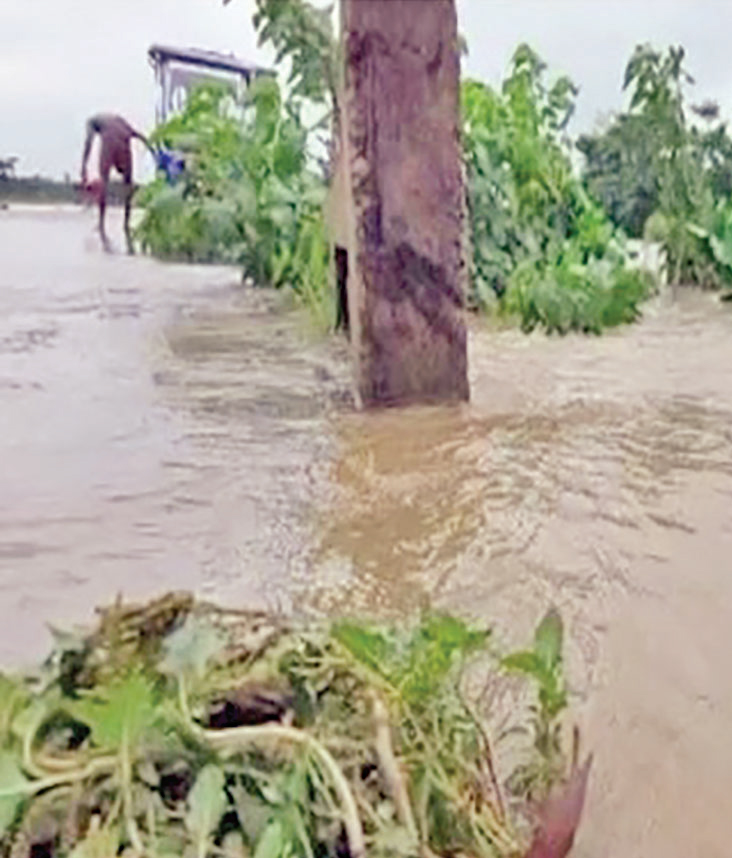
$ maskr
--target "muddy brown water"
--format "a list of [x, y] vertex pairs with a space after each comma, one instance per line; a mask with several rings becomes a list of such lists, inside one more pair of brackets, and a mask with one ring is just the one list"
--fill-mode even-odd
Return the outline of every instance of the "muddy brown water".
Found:
[[88, 211], [16, 209], [0, 213], [0, 658], [4, 664], [36, 659], [48, 645], [44, 623], [87, 619], [93, 606], [118, 592], [141, 597], [169, 588], [191, 588], [222, 601], [325, 611], [404, 612], [429, 600], [492, 623], [506, 644], [520, 644], [549, 602], [558, 604], [567, 622], [574, 707], [596, 759], [587, 812], [576, 853], [581, 858], [728, 858], [732, 853], [728, 816], [732, 768], [732, 309], [708, 296], [681, 290], [650, 305], [641, 324], [598, 338], [551, 339], [473, 326], [470, 340], [471, 406], [358, 414], [350, 409], [344, 348], [313, 337], [302, 319], [269, 294], [243, 289], [231, 269], [168, 265], [99, 252]]

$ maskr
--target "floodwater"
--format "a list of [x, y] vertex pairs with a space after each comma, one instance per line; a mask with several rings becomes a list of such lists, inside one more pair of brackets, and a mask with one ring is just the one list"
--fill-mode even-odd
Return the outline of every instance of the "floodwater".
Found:
[[344, 346], [315, 340], [301, 318], [270, 295], [241, 288], [232, 269], [174, 266], [100, 253], [88, 211], [14, 210], [0, 213], [0, 653], [3, 662], [35, 659], [47, 644], [42, 623], [87, 618], [93, 605], [121, 591], [133, 597], [183, 587], [230, 602], [324, 610], [403, 612], [429, 600], [492, 623], [506, 644], [521, 644], [549, 603], [557, 604], [566, 620], [574, 712], [596, 757], [587, 811], [575, 853], [580, 858], [730, 858], [732, 834], [727, 832], [732, 753], [732, 308], [707, 295], [680, 290], [650, 305], [643, 323], [597, 338], [550, 338], [472, 327], [470, 340], [471, 406], [454, 409], [414, 409], [359, 415], [350, 408]]

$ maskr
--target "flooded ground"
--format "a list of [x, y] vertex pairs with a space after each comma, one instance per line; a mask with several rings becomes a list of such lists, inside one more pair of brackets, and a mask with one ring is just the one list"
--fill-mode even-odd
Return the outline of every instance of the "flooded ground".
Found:
[[[233, 269], [189, 266], [163, 266], [147, 259], [101, 254], [88, 211], [13, 211], [0, 213], [0, 458], [3, 463], [0, 491], [0, 662], [38, 656], [48, 646], [43, 621], [88, 617], [91, 606], [119, 591], [141, 596], [167, 588], [191, 588], [220, 597], [288, 607], [289, 581], [305, 569], [307, 537], [305, 516], [330, 449], [325, 419], [347, 385], [332, 378], [330, 366], [343, 375], [343, 363], [333, 359], [331, 347], [310, 343], [307, 329], [293, 316], [275, 312], [277, 298], [242, 288]], [[121, 247], [121, 223], [110, 229]]]
[[322, 609], [401, 611], [431, 600], [492, 622], [507, 643], [518, 643], [551, 601], [567, 619], [574, 703], [596, 762], [578, 858], [730, 858], [726, 815], [732, 769], [732, 670], [728, 666], [732, 597], [732, 309], [696, 292], [668, 296], [649, 309], [643, 323], [600, 338], [553, 339], [473, 328], [470, 344], [472, 406], [355, 415], [347, 405], [347, 371], [341, 346], [313, 341], [296, 315], [276, 311], [276, 299], [240, 288], [230, 269], [171, 266], [99, 253], [88, 212], [0, 211], [0, 660], [34, 659], [45, 647], [43, 621], [87, 617], [92, 605], [120, 590], [134, 596], [187, 586], [224, 600]]

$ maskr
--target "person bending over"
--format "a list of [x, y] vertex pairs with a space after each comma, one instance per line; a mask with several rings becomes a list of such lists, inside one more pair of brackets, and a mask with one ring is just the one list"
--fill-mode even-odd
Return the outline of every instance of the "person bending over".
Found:
[[155, 153], [147, 139], [120, 116], [109, 114], [98, 114], [88, 119], [81, 171], [81, 183], [84, 190], [89, 188], [87, 172], [87, 166], [94, 138], [98, 134], [100, 138], [100, 158], [99, 162], [100, 184], [98, 194], [99, 216], [99, 231], [104, 248], [109, 252], [110, 248], [105, 229], [105, 214], [110, 172], [114, 167], [122, 177], [124, 200], [124, 226], [127, 248], [130, 255], [134, 252], [130, 230], [130, 215], [134, 190], [131, 140], [140, 139], [155, 158]]

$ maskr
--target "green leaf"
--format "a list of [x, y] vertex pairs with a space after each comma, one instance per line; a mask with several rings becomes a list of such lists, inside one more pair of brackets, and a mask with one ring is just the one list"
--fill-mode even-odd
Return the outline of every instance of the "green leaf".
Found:
[[245, 219], [254, 219], [257, 214], [257, 197], [256, 190], [252, 182], [246, 178], [244, 178], [233, 187], [233, 196], [239, 211], [241, 217]]
[[404, 698], [414, 704], [429, 704], [431, 698], [438, 696], [444, 684], [449, 681], [457, 664], [468, 655], [485, 645], [489, 632], [474, 629], [460, 619], [442, 614], [426, 614], [414, 631], [406, 647], [406, 659], [400, 670], [399, 684]]
[[506, 669], [524, 674], [540, 680], [544, 678], [546, 671], [543, 663], [534, 651], [520, 651], [515, 653], [510, 654], [502, 659], [501, 663]]
[[382, 675], [389, 669], [389, 665], [393, 663], [396, 653], [396, 648], [393, 641], [389, 639], [379, 630], [346, 621], [335, 624], [332, 628], [332, 636], [343, 645], [358, 662]]
[[732, 268], [732, 244], [729, 240], [723, 241], [715, 235], [710, 235], [709, 240], [710, 246], [717, 262], [729, 268]]
[[490, 635], [490, 631], [482, 629], [475, 629], [461, 619], [447, 614], [431, 613], [425, 616], [417, 630], [417, 637], [428, 640], [446, 651], [457, 651], [461, 653], [468, 653], [482, 647]]
[[535, 633], [534, 650], [537, 656], [548, 671], [552, 671], [561, 663], [563, 642], [563, 624], [560, 614], [555, 608], [551, 608], [544, 617], [537, 628]]
[[439, 693], [444, 683], [451, 681], [452, 672], [461, 659], [485, 645], [489, 632], [472, 628], [462, 620], [446, 615], [427, 613], [416, 626], [407, 627], [400, 635], [388, 634], [376, 628], [345, 622], [333, 626], [333, 636], [340, 641], [359, 662], [382, 676], [397, 689], [405, 700], [414, 704], [423, 704]]
[[285, 850], [288, 840], [285, 835], [284, 827], [279, 820], [272, 820], [265, 829], [258, 842], [254, 854], [254, 858], [281, 858], [285, 854]]
[[181, 627], [168, 636], [164, 644], [165, 656], [160, 666], [163, 670], [173, 674], [191, 675], [199, 677], [203, 676], [211, 660], [221, 653], [226, 641], [222, 633], [205, 619], [189, 616]]
[[124, 744], [132, 748], [142, 737], [154, 719], [155, 705], [151, 683], [138, 671], [126, 677], [115, 681], [105, 688], [95, 692], [73, 704], [70, 712], [90, 728], [94, 742], [99, 746], [117, 750]]
[[205, 858], [211, 836], [215, 832], [226, 809], [227, 803], [227, 797], [225, 791], [225, 774], [218, 766], [210, 764], [204, 767], [199, 774], [188, 796], [188, 809], [185, 819], [186, 827], [195, 839], [196, 853], [200, 858]]
[[22, 772], [15, 758], [11, 753], [3, 752], [0, 756], [0, 838], [12, 824], [26, 795], [26, 788], [29, 782]]
[[232, 787], [232, 795], [237, 814], [244, 832], [249, 843], [253, 844], [259, 841], [272, 815], [272, 806], [260, 797], [249, 792], [239, 782]]

